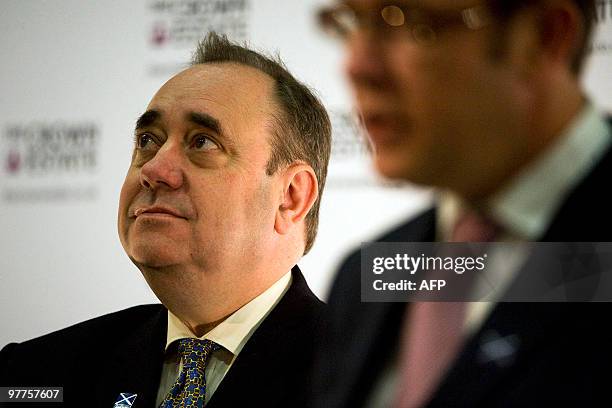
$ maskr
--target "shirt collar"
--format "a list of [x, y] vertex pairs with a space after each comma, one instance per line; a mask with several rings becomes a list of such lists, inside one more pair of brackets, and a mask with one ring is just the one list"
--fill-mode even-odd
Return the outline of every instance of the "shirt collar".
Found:
[[[588, 174], [610, 146], [611, 140], [608, 127], [604, 119], [591, 104], [587, 104], [551, 147], [486, 202], [486, 211], [510, 236], [525, 240], [537, 240], [543, 235], [566, 195]], [[444, 192], [439, 197], [439, 233], [441, 237], [448, 238], [461, 208], [467, 205], [452, 193]]]
[[[292, 281], [291, 271], [287, 273], [265, 291], [243, 306], [199, 339], [207, 339], [213, 341], [229, 351], [235, 356], [239, 354], [245, 344], [260, 324], [276, 305], [287, 291]], [[168, 310], [168, 324], [166, 350], [175, 341], [184, 338], [197, 338], [177, 316]]]

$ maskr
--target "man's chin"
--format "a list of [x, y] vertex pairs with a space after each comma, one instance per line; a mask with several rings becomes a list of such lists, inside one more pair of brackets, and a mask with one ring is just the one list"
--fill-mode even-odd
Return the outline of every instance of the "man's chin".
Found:
[[374, 166], [378, 174], [388, 179], [415, 182], [418, 178], [418, 174], [414, 174], [415, 172], [410, 163], [409, 157], [403, 155], [396, 151], [385, 151], [378, 151], [374, 158]]
[[128, 253], [130, 260], [140, 269], [160, 269], [172, 267], [180, 263], [175, 251], [162, 250], [148, 247], [149, 248], [142, 248], [133, 250]]

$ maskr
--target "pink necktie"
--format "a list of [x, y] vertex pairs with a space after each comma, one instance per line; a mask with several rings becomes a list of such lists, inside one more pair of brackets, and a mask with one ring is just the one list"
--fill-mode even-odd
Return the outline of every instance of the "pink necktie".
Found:
[[[396, 408], [415, 408], [424, 406], [429, 400], [460, 349], [463, 341], [462, 332], [466, 312], [467, 302], [415, 302], [410, 305], [403, 326], [403, 332], [400, 359], [400, 377], [396, 401]], [[460, 217], [454, 227], [451, 242], [487, 242], [493, 240], [497, 232], [495, 226], [474, 212], [467, 212]]]

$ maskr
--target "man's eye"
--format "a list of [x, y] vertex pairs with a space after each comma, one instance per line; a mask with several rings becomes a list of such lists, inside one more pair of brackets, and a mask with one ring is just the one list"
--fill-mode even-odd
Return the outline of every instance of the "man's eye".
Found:
[[193, 138], [192, 144], [192, 148], [199, 150], [211, 150], [218, 149], [219, 147], [212, 139], [205, 135], [198, 135]]
[[141, 149], [145, 149], [155, 147], [152, 145], [155, 145], [155, 141], [151, 135], [147, 133], [142, 133], [144, 134], [137, 135], [136, 138], [136, 144], [137, 148]]

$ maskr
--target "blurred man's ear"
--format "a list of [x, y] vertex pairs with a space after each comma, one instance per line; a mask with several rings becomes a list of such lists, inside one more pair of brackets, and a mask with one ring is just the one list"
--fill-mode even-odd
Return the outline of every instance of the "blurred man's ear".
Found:
[[281, 176], [283, 184], [282, 194], [275, 218], [275, 230], [280, 234], [286, 234], [296, 225], [303, 221], [306, 216], [318, 197], [318, 185], [316, 176], [312, 167], [304, 163], [294, 163], [288, 167], [283, 171]]
[[576, 5], [574, 1], [566, 0], [551, 0], [543, 4], [540, 16], [540, 42], [543, 55], [541, 56], [548, 58], [549, 62], [566, 66], [571, 70], [573, 60], [585, 34], [583, 19], [581, 12]]
[[502, 41], [504, 45], [503, 50], [500, 54], [504, 60], [508, 62], [523, 76], [530, 79], [533, 74], [538, 75], [552, 67], [556, 69], [560, 67], [571, 71], [574, 57], [578, 51], [585, 30], [581, 12], [572, 0], [547, 0], [528, 7], [520, 11], [506, 22], [508, 28], [501, 31], [505, 37]]

